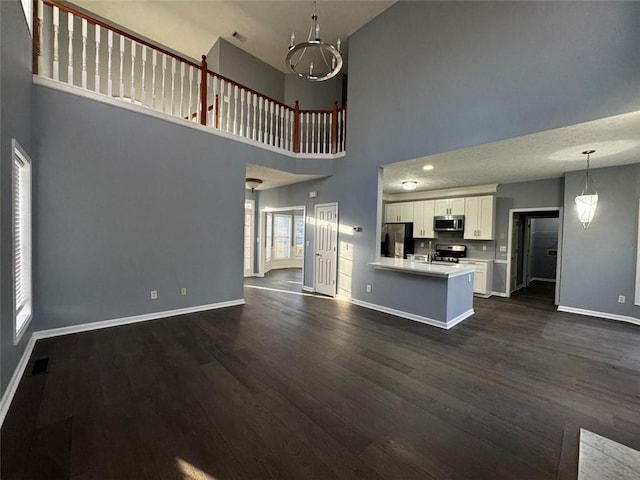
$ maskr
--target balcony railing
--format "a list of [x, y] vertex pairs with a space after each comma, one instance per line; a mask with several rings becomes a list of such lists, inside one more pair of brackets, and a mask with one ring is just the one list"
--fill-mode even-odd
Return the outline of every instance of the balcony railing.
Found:
[[208, 69], [205, 55], [199, 64], [81, 12], [55, 0], [35, 0], [34, 17], [34, 51], [33, 71], [38, 75], [167, 114], [290, 152], [320, 155], [344, 152], [346, 145], [346, 106], [340, 108], [335, 101], [331, 110], [302, 110], [297, 103], [293, 108]]

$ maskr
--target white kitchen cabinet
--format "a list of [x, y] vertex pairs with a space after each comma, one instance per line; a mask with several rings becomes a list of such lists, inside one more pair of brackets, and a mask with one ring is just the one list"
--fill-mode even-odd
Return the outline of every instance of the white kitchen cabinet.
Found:
[[493, 261], [464, 260], [460, 260], [459, 263], [466, 266], [471, 266], [475, 268], [474, 277], [474, 283], [473, 292], [479, 296], [487, 297], [491, 296], [492, 292], [493, 278], [492, 280], [493, 268]]
[[465, 198], [455, 198], [453, 199], [439, 199], [435, 200], [435, 216], [458, 215], [465, 215]]
[[469, 197], [465, 199], [465, 216], [464, 239], [479, 240], [494, 240], [494, 226], [495, 196], [480, 196], [478, 197]]
[[435, 233], [433, 229], [433, 220], [435, 208], [435, 202], [432, 200], [427, 200], [423, 201], [418, 201], [414, 202], [414, 207], [413, 211], [414, 215], [413, 228], [413, 238], [435, 238]]
[[414, 202], [402, 202], [400, 203], [390, 203], [385, 206], [385, 223], [404, 222], [414, 222]]

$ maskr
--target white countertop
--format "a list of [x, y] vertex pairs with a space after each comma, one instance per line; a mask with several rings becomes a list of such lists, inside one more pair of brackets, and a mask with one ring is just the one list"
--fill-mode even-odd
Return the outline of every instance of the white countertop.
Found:
[[489, 259], [475, 258], [467, 257], [463, 259], [460, 259], [460, 262], [479, 262], [490, 263], [495, 261], [495, 259]]
[[395, 258], [389, 258], [383, 257], [377, 262], [371, 262], [370, 265], [377, 269], [390, 270], [414, 274], [437, 277], [444, 278], [450, 278], [475, 272], [474, 267], [470, 267], [457, 264], [448, 265], [436, 264], [428, 264], [423, 262], [406, 260]]

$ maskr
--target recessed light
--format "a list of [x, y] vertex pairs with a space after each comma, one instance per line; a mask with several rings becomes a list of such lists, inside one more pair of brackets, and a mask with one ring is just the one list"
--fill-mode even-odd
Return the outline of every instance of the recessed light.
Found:
[[415, 190], [417, 186], [417, 182], [413, 181], [404, 181], [403, 180], [402, 185], [403, 190]]
[[428, 171], [433, 170], [434, 168], [434, 166], [430, 164], [428, 164], [423, 166], [423, 170]]

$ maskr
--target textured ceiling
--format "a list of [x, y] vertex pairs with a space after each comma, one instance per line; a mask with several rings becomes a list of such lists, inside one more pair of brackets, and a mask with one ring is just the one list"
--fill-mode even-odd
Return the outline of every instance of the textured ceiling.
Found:
[[[286, 72], [284, 60], [292, 30], [298, 40], [306, 39], [309, 32], [313, 10], [313, 2], [304, 0], [276, 1], [168, 0], [73, 0], [73, 3], [104, 18], [197, 60], [211, 48], [220, 36], [226, 40], [280, 70]], [[340, 37], [346, 48], [348, 37], [395, 2], [386, 0], [359, 0], [339, 1], [319, 0], [317, 8], [321, 39], [332, 44]], [[231, 35], [236, 31], [246, 38], [245, 42], [238, 41]]]
[[[407, 193], [402, 188], [402, 181], [411, 180], [418, 182], [416, 191], [435, 190], [474, 185], [508, 183], [558, 177], [569, 171], [586, 169], [586, 157], [580, 153], [588, 149], [597, 150], [591, 157], [591, 167], [596, 168], [640, 162], [640, 111], [625, 114], [501, 141], [392, 164], [384, 167], [383, 190], [385, 194]], [[433, 165], [434, 169], [430, 171], [422, 170], [425, 164]]]

